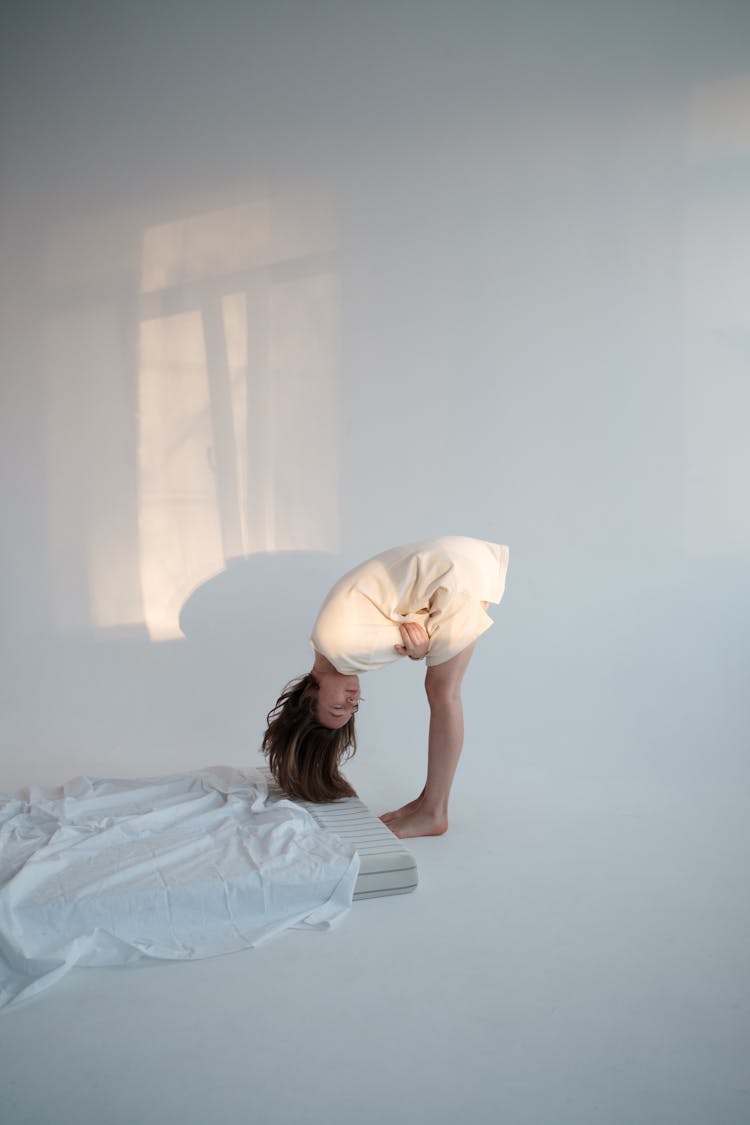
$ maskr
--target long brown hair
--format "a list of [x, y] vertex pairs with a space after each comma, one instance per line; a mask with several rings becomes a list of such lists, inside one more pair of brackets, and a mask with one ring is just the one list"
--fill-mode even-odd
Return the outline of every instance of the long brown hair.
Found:
[[290, 797], [315, 802], [330, 802], [346, 797], [356, 796], [355, 791], [339, 771], [339, 766], [356, 752], [356, 736], [353, 716], [341, 729], [330, 729], [319, 723], [316, 714], [318, 685], [310, 672], [286, 685], [276, 703], [267, 716], [267, 728], [263, 737], [262, 750], [267, 757], [272, 774], [280, 787]]

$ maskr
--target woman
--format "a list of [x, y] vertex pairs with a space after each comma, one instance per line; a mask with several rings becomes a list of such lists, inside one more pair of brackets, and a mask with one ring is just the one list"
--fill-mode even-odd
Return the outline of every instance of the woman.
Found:
[[443, 834], [448, 828], [448, 799], [463, 743], [462, 681], [478, 637], [493, 624], [486, 611], [489, 603], [498, 603], [503, 595], [509, 555], [508, 547], [464, 537], [447, 537], [395, 547], [376, 556], [344, 575], [326, 597], [312, 631], [311, 644], [315, 653], [311, 672], [288, 684], [269, 715], [262, 746], [278, 784], [292, 797], [319, 802], [355, 795], [338, 766], [356, 750], [354, 718], [360, 698], [359, 675], [406, 657], [427, 662], [425, 685], [430, 711], [427, 778], [421, 794], [411, 803], [380, 817], [399, 838]]

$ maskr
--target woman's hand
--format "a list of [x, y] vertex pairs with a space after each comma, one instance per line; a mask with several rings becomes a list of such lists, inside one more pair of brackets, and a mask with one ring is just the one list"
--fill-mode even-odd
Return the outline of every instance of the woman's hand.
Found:
[[429, 637], [423, 626], [415, 622], [406, 622], [399, 626], [403, 644], [394, 646], [396, 651], [399, 655], [406, 656], [414, 660], [420, 660], [425, 657], [429, 649], [430, 641]]

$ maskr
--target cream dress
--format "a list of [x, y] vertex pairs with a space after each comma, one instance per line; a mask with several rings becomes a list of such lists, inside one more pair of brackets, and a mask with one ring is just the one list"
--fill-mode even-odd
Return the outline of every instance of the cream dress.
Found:
[[403, 545], [386, 551], [362, 563], [342, 577], [327, 595], [313, 628], [310, 643], [342, 674], [360, 674], [402, 659], [393, 647], [402, 643], [398, 625], [407, 622], [419, 622], [430, 636], [430, 648], [425, 661], [429, 667], [444, 663], [462, 651], [494, 624], [481, 603], [498, 603], [503, 596], [509, 557], [508, 547], [472, 538], [452, 536]]

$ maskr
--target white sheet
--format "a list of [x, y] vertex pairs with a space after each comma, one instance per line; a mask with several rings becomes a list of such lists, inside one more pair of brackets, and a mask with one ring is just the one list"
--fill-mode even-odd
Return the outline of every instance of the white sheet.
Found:
[[197, 959], [255, 946], [290, 927], [328, 928], [350, 908], [360, 862], [352, 845], [320, 827], [307, 811], [287, 800], [266, 804], [267, 787], [260, 774], [219, 767], [162, 778], [127, 780], [79, 777], [56, 789], [29, 788], [0, 798], [0, 1006], [11, 1006], [51, 985], [74, 965], [100, 966], [130, 963], [141, 958]]

